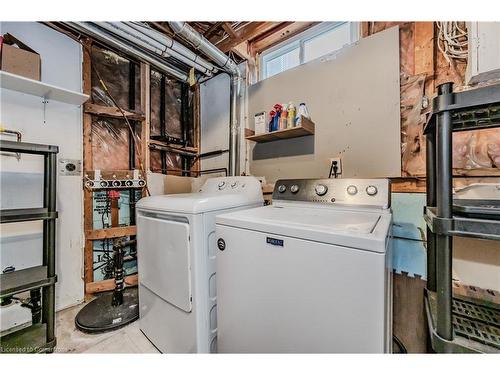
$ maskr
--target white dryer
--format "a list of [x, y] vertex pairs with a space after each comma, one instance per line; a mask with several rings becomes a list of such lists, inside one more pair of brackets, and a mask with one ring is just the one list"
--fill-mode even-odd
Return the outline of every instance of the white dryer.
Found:
[[391, 237], [390, 182], [385, 179], [322, 179], [318, 180], [279, 180], [275, 186], [272, 205], [217, 216], [216, 223], [217, 243], [218, 345], [220, 353], [382, 353], [391, 351], [392, 337]]
[[160, 351], [166, 353], [204, 353], [217, 351], [216, 280], [216, 253], [215, 218], [217, 214], [263, 205], [263, 197], [260, 183], [255, 177], [237, 177], [209, 178], [197, 193], [150, 196], [140, 200], [136, 205], [137, 221], [140, 327], [143, 332]]

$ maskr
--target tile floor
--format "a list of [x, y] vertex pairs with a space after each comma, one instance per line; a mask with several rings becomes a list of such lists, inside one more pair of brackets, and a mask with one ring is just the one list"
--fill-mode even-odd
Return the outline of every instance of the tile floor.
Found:
[[120, 329], [114, 331], [98, 334], [87, 334], [80, 331], [75, 327], [74, 319], [79, 310], [85, 305], [81, 304], [61, 311], [56, 314], [56, 330], [57, 342], [56, 353], [99, 353], [103, 354], [118, 353], [160, 353], [144, 335], [139, 328], [139, 322], [136, 321]]

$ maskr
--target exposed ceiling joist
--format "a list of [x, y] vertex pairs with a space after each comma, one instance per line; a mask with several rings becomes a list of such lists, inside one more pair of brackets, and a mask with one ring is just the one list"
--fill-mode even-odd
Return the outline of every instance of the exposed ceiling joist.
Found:
[[222, 25], [223, 28], [232, 40], [236, 40], [238, 37], [234, 30], [229, 22], [224, 22]]
[[278, 33], [276, 30], [271, 30], [267, 33], [260, 36], [251, 41], [251, 46], [252, 50], [258, 53], [273, 46], [302, 32], [313, 26], [319, 22], [292, 22], [285, 26], [281, 28]]
[[216, 44], [218, 48], [222, 50], [223, 52], [227, 52], [244, 41], [250, 40], [274, 27], [280, 23], [274, 22], [252, 22], [234, 32], [236, 33], [236, 38], [227, 38]]

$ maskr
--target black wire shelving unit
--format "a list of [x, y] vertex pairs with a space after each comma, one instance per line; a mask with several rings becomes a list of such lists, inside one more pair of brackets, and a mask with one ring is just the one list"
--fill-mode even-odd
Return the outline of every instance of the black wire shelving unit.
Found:
[[434, 98], [432, 115], [424, 130], [426, 136], [427, 176], [427, 199], [424, 215], [427, 225], [428, 277], [425, 301], [427, 317], [433, 350], [440, 353], [500, 353], [500, 305], [486, 300], [453, 295], [452, 280], [452, 236], [461, 236], [500, 241], [500, 208], [493, 210], [487, 215], [466, 215], [453, 208], [452, 183], [453, 179], [452, 158], [452, 132], [500, 127], [500, 84], [454, 93], [452, 83], [444, 83], [438, 87], [438, 95]]
[[[55, 331], [55, 285], [57, 278], [55, 271], [55, 253], [56, 219], [58, 215], [56, 208], [56, 182], [58, 146], [0, 140], [0, 151], [44, 156], [44, 175], [43, 208], [8, 209], [0, 210], [0, 223], [8, 223], [43, 220], [43, 260], [42, 265], [0, 274], [0, 299], [7, 299], [17, 294], [29, 291], [31, 295], [32, 309], [32, 325], [0, 337], [0, 352], [9, 353], [52, 352], [56, 344]], [[37, 307], [41, 296], [41, 312]]]

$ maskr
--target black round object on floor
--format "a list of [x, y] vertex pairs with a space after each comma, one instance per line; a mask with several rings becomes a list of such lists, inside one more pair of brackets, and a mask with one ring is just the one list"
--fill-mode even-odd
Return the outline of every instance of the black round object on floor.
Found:
[[113, 291], [104, 293], [100, 295], [81, 309], [75, 319], [75, 324], [78, 329], [87, 333], [99, 333], [120, 328], [138, 319], [139, 315], [139, 310], [138, 287], [131, 287], [123, 290], [123, 303], [118, 306], [112, 306]]

